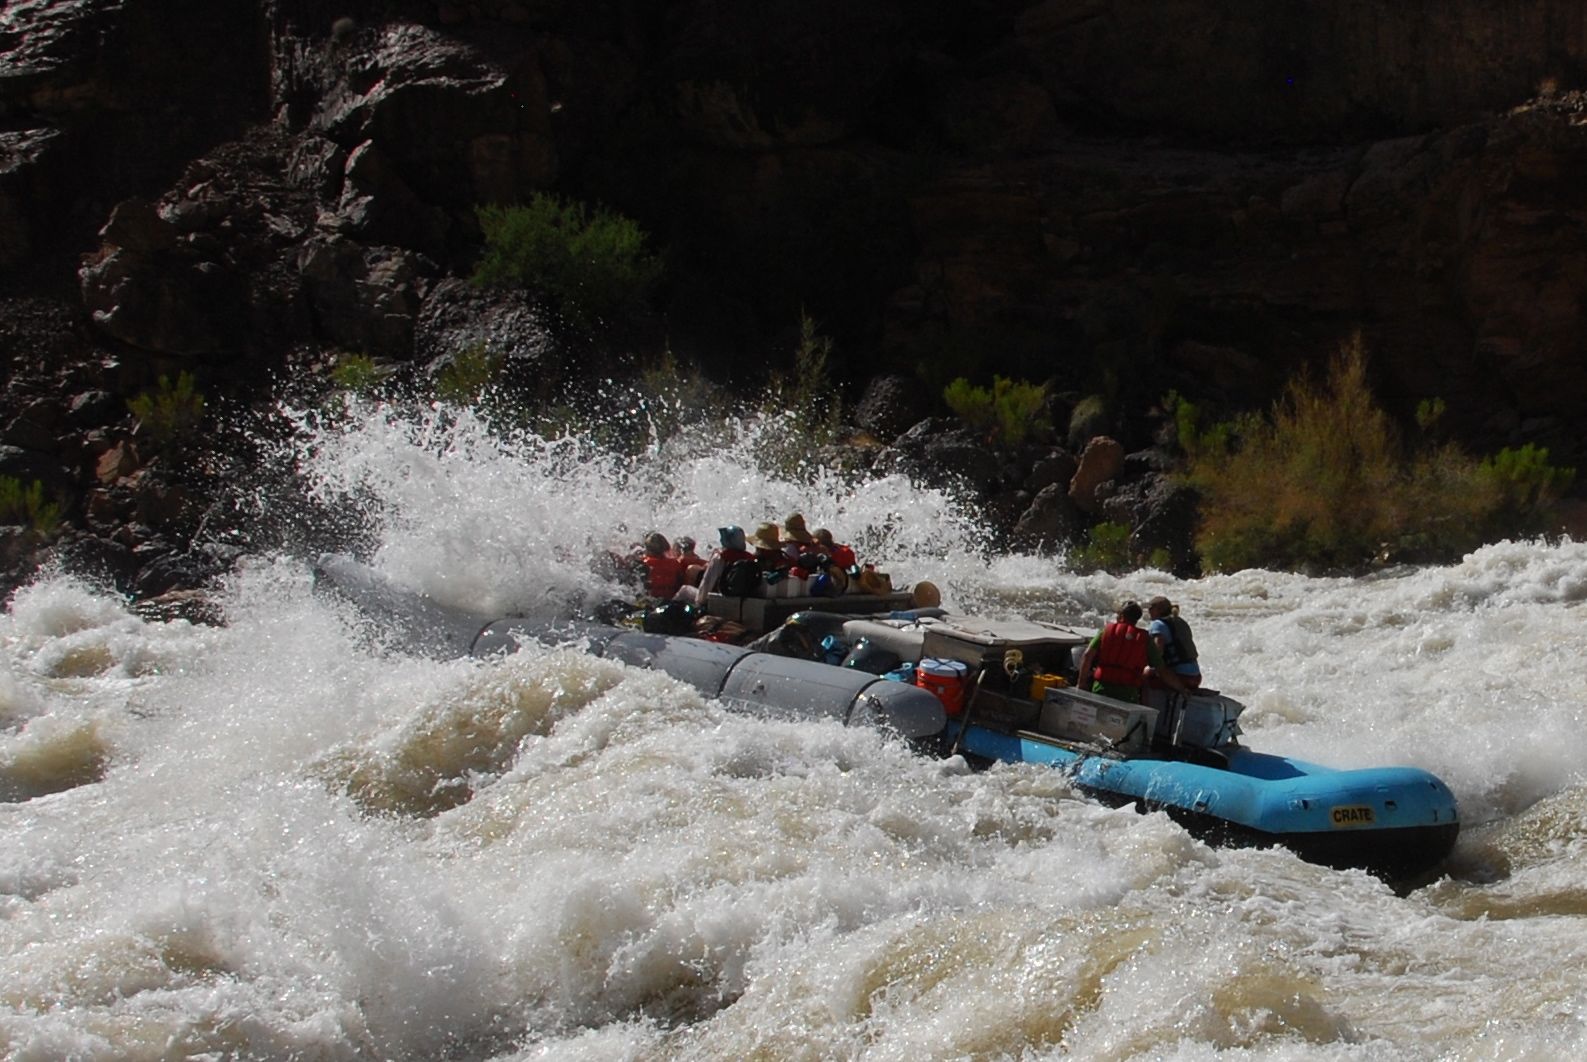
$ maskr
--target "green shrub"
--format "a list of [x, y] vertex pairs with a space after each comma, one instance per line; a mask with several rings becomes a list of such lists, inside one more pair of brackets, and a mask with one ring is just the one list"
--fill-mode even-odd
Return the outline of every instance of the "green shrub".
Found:
[[800, 341], [793, 353], [793, 368], [787, 373], [773, 373], [758, 413], [764, 421], [780, 423], [777, 431], [763, 434], [756, 458], [763, 470], [791, 477], [802, 477], [822, 463], [841, 461], [841, 455], [831, 448], [841, 434], [843, 400], [830, 377], [829, 363], [833, 349], [832, 338], [821, 335], [815, 321], [801, 312]]
[[1072, 448], [1079, 450], [1095, 435], [1103, 432], [1108, 421], [1108, 401], [1103, 395], [1091, 395], [1078, 400], [1071, 411], [1070, 420], [1067, 431], [1067, 441]]
[[438, 371], [435, 381], [435, 396], [442, 401], [459, 406], [471, 407], [479, 404], [500, 373], [502, 358], [481, 343], [467, 347], [453, 355]]
[[[1441, 560], [1456, 557], [1491, 537], [1527, 530], [1570, 483], [1575, 472], [1549, 466], [1547, 451], [1529, 446], [1478, 463], [1451, 444], [1408, 453], [1387, 415], [1375, 403], [1368, 384], [1364, 351], [1356, 338], [1335, 358], [1321, 384], [1304, 373], [1295, 379], [1267, 417], [1248, 415], [1227, 426], [1227, 439], [1213, 444], [1210, 435], [1190, 435], [1186, 479], [1202, 496], [1196, 544], [1205, 568], [1224, 571], [1247, 567], [1330, 568], [1358, 569], [1384, 559]], [[1437, 405], [1422, 409], [1428, 424], [1436, 421]]]
[[128, 401], [128, 407], [138, 421], [141, 428], [156, 444], [163, 445], [184, 442], [195, 432], [202, 421], [205, 407], [205, 397], [197, 390], [194, 377], [189, 371], [181, 371], [174, 385], [168, 375], [161, 374], [156, 390], [143, 392]]
[[590, 324], [640, 305], [659, 276], [661, 263], [645, 250], [646, 235], [634, 221], [604, 209], [594, 209], [547, 194], [535, 194], [527, 204], [506, 207], [482, 206], [476, 211], [485, 240], [485, 249], [474, 273], [475, 283], [488, 286], [522, 286], [542, 293], [573, 323]]
[[1504, 448], [1497, 454], [1482, 461], [1478, 468], [1478, 477], [1499, 496], [1498, 509], [1528, 528], [1534, 528], [1549, 509], [1574, 482], [1575, 469], [1567, 467], [1556, 467], [1550, 464], [1548, 449], [1527, 443], [1518, 450]]
[[378, 366], [373, 358], [360, 354], [346, 354], [337, 358], [330, 375], [333, 382], [339, 389], [357, 394], [368, 394], [374, 391], [384, 379], [387, 374]]
[[1129, 549], [1130, 528], [1126, 525], [1112, 522], [1100, 522], [1088, 531], [1088, 543], [1071, 552], [1069, 559], [1076, 571], [1092, 571], [1103, 570], [1116, 573], [1129, 568], [1132, 560]]
[[816, 445], [825, 445], [837, 439], [842, 419], [842, 400], [831, 379], [829, 363], [833, 348], [832, 338], [820, 334], [816, 321], [801, 312], [799, 346], [794, 350], [792, 375], [774, 374], [769, 391], [770, 403], [777, 409], [791, 414], [797, 430]]
[[1046, 398], [1046, 386], [995, 376], [991, 390], [970, 384], [964, 377], [957, 378], [944, 389], [943, 398], [947, 405], [968, 426], [1010, 446], [1019, 446], [1030, 435], [1050, 432], [1050, 425], [1041, 414]]
[[1423, 432], [1430, 432], [1441, 420], [1448, 409], [1443, 399], [1435, 397], [1420, 401], [1415, 412], [1415, 419], [1418, 426]]
[[1175, 428], [1175, 437], [1181, 450], [1189, 457], [1226, 453], [1231, 443], [1231, 438], [1235, 425], [1229, 422], [1220, 422], [1204, 427], [1201, 423], [1201, 409], [1172, 390], [1163, 400], [1163, 406], [1172, 416]]
[[986, 388], [973, 385], [965, 377], [957, 377], [943, 391], [944, 402], [967, 426], [978, 432], [990, 432], [996, 422], [992, 393]]
[[60, 528], [60, 510], [58, 504], [45, 500], [43, 484], [36, 479], [24, 488], [20, 480], [10, 476], [0, 476], [0, 522], [11, 524], [22, 524], [35, 534], [43, 538], [52, 537]]

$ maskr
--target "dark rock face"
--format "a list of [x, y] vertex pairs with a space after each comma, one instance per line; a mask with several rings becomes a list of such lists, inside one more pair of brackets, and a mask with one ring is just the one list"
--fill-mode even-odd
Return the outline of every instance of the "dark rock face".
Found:
[[[194, 0], [24, 0], [6, 5], [0, 49], [0, 112], [30, 164], [0, 173], [0, 233], [8, 234], [8, 219], [18, 219], [17, 244], [0, 240], [0, 266], [17, 263], [66, 242], [73, 246], [99, 226], [114, 203], [172, 177], [189, 158], [267, 115], [270, 70], [265, 19], [257, 5]], [[7, 246], [28, 248], [27, 255], [5, 250]]]
[[873, 378], [853, 412], [853, 420], [856, 427], [878, 439], [892, 440], [928, 416], [935, 408], [935, 401], [919, 379], [899, 374], [887, 374]]

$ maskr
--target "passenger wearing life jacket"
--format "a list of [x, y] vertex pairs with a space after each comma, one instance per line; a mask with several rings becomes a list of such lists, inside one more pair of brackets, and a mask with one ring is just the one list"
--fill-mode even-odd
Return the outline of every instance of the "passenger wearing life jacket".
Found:
[[671, 601], [683, 584], [683, 567], [670, 551], [671, 547], [666, 537], [659, 532], [650, 532], [644, 540], [641, 561], [646, 572], [646, 592], [650, 597], [663, 601]]
[[1148, 633], [1161, 653], [1168, 669], [1178, 676], [1189, 687], [1199, 687], [1203, 681], [1198, 661], [1198, 653], [1188, 623], [1180, 618], [1178, 609], [1166, 597], [1158, 596], [1148, 602], [1147, 613], [1150, 618]]
[[832, 532], [825, 528], [817, 528], [812, 534], [820, 550], [828, 556], [833, 565], [845, 572], [858, 566], [855, 551], [848, 545], [835, 543]]
[[685, 535], [677, 537], [674, 541], [674, 547], [670, 554], [678, 560], [683, 572], [683, 582], [687, 585], [698, 585], [708, 562], [695, 552], [696, 543], [694, 538]]
[[748, 551], [745, 532], [736, 525], [718, 528], [720, 547], [713, 552], [697, 587], [686, 588], [697, 601], [704, 602], [707, 594], [714, 592], [726, 593], [735, 596], [748, 596], [758, 585], [759, 573], [754, 554]]
[[1154, 668], [1166, 685], [1181, 692], [1185, 692], [1186, 684], [1164, 664], [1162, 655], [1146, 630], [1137, 626], [1142, 614], [1140, 604], [1129, 600], [1120, 608], [1115, 622], [1108, 625], [1091, 640], [1082, 657], [1079, 668], [1079, 679], [1083, 689], [1088, 682], [1091, 691], [1124, 701], [1139, 703], [1147, 666]]
[[796, 566], [812, 571], [820, 568], [813, 558], [824, 554], [820, 545], [808, 530], [803, 515], [796, 512], [787, 517], [783, 526], [785, 537], [783, 541], [784, 551], [790, 554]]

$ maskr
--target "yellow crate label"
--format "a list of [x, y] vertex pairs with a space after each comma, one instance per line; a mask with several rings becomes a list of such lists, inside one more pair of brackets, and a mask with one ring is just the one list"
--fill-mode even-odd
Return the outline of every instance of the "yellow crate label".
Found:
[[1341, 805], [1330, 808], [1330, 817], [1333, 828], [1350, 828], [1376, 825], [1373, 807], [1364, 805]]

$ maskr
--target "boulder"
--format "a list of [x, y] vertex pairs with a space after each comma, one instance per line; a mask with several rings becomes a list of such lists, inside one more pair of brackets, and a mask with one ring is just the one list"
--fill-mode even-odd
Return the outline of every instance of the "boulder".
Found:
[[318, 235], [301, 246], [298, 262], [317, 321], [326, 338], [346, 348], [370, 355], [406, 360], [412, 357], [415, 319], [429, 285], [428, 275], [434, 269], [412, 252], [389, 246], [364, 246], [339, 235]]
[[886, 374], [871, 379], [853, 413], [853, 421], [856, 427], [878, 440], [891, 441], [928, 416], [936, 405], [922, 382], [917, 378], [900, 374]]
[[1117, 440], [1107, 436], [1096, 436], [1087, 443], [1080, 457], [1076, 471], [1068, 487], [1068, 496], [1081, 511], [1094, 516], [1101, 512], [1100, 488], [1111, 482], [1124, 470], [1125, 449]]
[[1016, 548], [1039, 552], [1051, 550], [1081, 538], [1089, 522], [1070, 497], [1064, 483], [1052, 483], [1039, 491], [1014, 526], [1012, 534], [1013, 543]]

